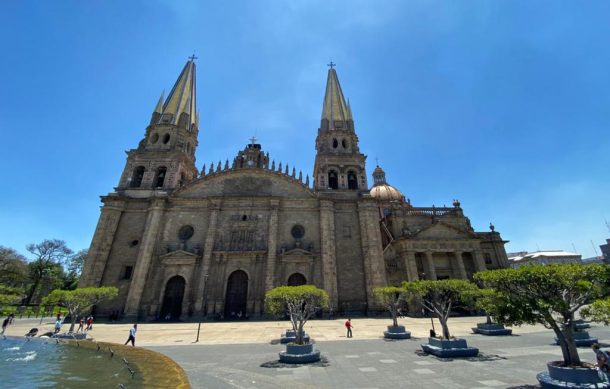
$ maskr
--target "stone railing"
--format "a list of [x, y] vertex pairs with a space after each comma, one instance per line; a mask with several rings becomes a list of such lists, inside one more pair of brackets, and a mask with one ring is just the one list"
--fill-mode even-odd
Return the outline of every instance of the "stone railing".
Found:
[[405, 214], [409, 216], [435, 216], [456, 215], [457, 213], [457, 208], [441, 207], [442, 208], [432, 207], [413, 207], [405, 211]]

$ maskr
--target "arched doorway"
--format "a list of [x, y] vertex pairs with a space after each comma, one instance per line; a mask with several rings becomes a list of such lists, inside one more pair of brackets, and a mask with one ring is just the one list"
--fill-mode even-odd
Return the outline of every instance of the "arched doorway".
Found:
[[162, 320], [178, 320], [182, 313], [182, 306], [185, 288], [185, 281], [183, 277], [179, 276], [171, 277], [166, 284], [160, 318]]
[[238, 319], [246, 316], [248, 284], [248, 276], [242, 269], [232, 272], [228, 279], [225, 301], [225, 318], [230, 319]]
[[294, 273], [288, 278], [287, 285], [290, 286], [296, 286], [305, 285], [306, 283], [306, 279], [302, 274], [298, 273]]
[[338, 177], [337, 173], [333, 170], [331, 170], [328, 174], [328, 184], [330, 189], [338, 189]]

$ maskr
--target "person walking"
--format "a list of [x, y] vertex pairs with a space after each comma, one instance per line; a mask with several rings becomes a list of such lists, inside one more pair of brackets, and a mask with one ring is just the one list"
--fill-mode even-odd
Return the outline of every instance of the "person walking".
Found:
[[54, 330], [54, 334], [58, 334], [60, 332], [62, 324], [60, 316], [58, 315], [57, 319], [55, 323]]
[[605, 373], [610, 373], [610, 355], [606, 352], [600, 349], [599, 344], [595, 343], [590, 346], [596, 355], [596, 361], [597, 359], [596, 367]]
[[89, 331], [93, 329], [92, 327], [94, 319], [92, 315], [91, 315], [87, 318], [86, 322], [87, 328], [86, 326], [86, 331]]
[[351, 318], [348, 318], [346, 322], [345, 321], [345, 326], [347, 330], [347, 338], [349, 338], [353, 337], [352, 332], [352, 330], [353, 326], [351, 322]]
[[81, 317], [79, 323], [79, 328], [78, 326], [77, 332], [84, 332], [84, 327], [85, 321], [84, 317]]
[[12, 318], [14, 317], [14, 314], [11, 314], [3, 321], [2, 326], [2, 330], [1, 334], [4, 335], [5, 332], [8, 327], [12, 322]]
[[134, 348], [135, 346], [135, 340], [137, 329], [137, 324], [135, 324], [134, 323], [133, 328], [131, 328], [129, 332], [129, 336], [127, 340], [124, 345], [127, 345], [130, 341], [132, 345]]

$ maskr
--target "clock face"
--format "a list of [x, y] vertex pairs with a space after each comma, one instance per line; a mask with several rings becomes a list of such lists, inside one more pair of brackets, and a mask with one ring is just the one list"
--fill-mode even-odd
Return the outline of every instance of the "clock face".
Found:
[[250, 160], [248, 160], [247, 163], [248, 166], [252, 166], [254, 165], [254, 161]]

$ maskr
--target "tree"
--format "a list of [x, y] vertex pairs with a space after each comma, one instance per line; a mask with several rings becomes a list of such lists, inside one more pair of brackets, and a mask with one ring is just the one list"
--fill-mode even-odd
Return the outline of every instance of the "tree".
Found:
[[26, 258], [15, 250], [11, 248], [0, 246], [0, 285], [5, 285], [9, 287], [19, 287], [23, 288], [29, 280], [29, 273]]
[[23, 289], [21, 288], [13, 287], [2, 284], [0, 284], [0, 305], [10, 305], [19, 303], [23, 297]]
[[590, 305], [586, 307], [581, 311], [581, 315], [585, 318], [587, 318], [597, 322], [602, 322], [606, 325], [610, 325], [610, 297], [602, 300], [595, 301]]
[[296, 339], [296, 343], [300, 345], [304, 344], [304, 333], [303, 329], [304, 325], [318, 310], [327, 308], [329, 304], [329, 298], [327, 292], [312, 285], [302, 285], [300, 286], [282, 286], [274, 288], [266, 293], [265, 302], [265, 308], [267, 312], [273, 315], [281, 316], [287, 312], [290, 318], [293, 329], [297, 335]]
[[387, 308], [391, 315], [394, 327], [398, 326], [398, 322], [397, 319], [399, 314], [399, 310], [405, 305], [405, 289], [398, 287], [389, 286], [385, 287], [374, 288], [373, 291], [375, 295], [379, 302]]
[[448, 279], [444, 280], [424, 280], [409, 282], [403, 282], [403, 287], [405, 290], [405, 294], [410, 301], [416, 301], [420, 303], [425, 310], [437, 317], [441, 325], [443, 338], [450, 339], [450, 334], [447, 322], [452, 309], [462, 306], [468, 306], [472, 304], [472, 297], [478, 293], [478, 287], [469, 281], [460, 279]]
[[114, 299], [118, 294], [118, 289], [114, 287], [90, 287], [88, 288], [82, 288], [74, 290], [63, 290], [57, 289], [51, 292], [43, 301], [43, 305], [58, 305], [67, 308], [71, 319], [71, 324], [69, 332], [73, 332], [77, 318], [93, 306], [103, 301]]
[[34, 295], [42, 280], [54, 270], [54, 266], [63, 264], [74, 251], [68, 248], [65, 242], [61, 240], [54, 239], [46, 240], [37, 244], [30, 244], [25, 247], [35, 258], [30, 262], [30, 275], [32, 280], [32, 284], [25, 301], [26, 305], [30, 303]]
[[88, 249], [83, 249], [68, 258], [67, 263], [67, 272], [64, 277], [64, 284], [62, 289], [73, 290], [77, 288], [78, 284], [88, 253]]
[[481, 282], [485, 287], [492, 288], [497, 292], [493, 305], [488, 306], [489, 311], [500, 324], [515, 325], [539, 323], [554, 331], [561, 347], [564, 362], [566, 366], [581, 366], [580, 358], [574, 341], [575, 315], [582, 307], [600, 300], [609, 293], [610, 267], [606, 265], [554, 264], [550, 265], [529, 265], [514, 269], [505, 269], [482, 272], [475, 274], [475, 279]]

